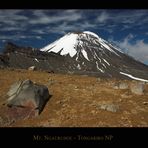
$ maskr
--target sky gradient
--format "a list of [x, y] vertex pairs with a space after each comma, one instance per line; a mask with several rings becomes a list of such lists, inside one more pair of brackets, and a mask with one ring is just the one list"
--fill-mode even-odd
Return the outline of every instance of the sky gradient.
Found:
[[132, 9], [134, 10], [126, 9], [93, 9], [95, 10], [89, 9], [66, 9], [34, 10], [30, 10], [26, 9], [26, 10], [20, 9], [22, 10], [12, 9], [14, 10], [8, 9], [10, 10], [0, 10], [0, 49], [1, 53], [6, 42], [12, 42], [24, 46], [31, 46], [37, 48], [41, 48], [61, 37], [69, 32], [76, 31], [91, 31], [97, 34], [104, 39], [114, 43], [122, 49], [126, 53], [132, 56], [136, 59], [148, 65], [148, 10], [144, 9]]

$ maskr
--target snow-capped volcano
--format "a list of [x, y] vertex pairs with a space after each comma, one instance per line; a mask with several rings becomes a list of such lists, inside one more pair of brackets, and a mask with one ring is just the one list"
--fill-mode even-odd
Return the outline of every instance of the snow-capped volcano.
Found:
[[[89, 60], [87, 54], [87, 53], [89, 49], [92, 50], [98, 47], [98, 46], [103, 47], [108, 50], [117, 54], [114, 50], [113, 50], [107, 45], [107, 41], [106, 41], [101, 38], [96, 34], [92, 32], [88, 31], [85, 31], [81, 33], [69, 33], [64, 36], [56, 41], [48, 45], [41, 49], [41, 51], [51, 52], [51, 51], [56, 53], [60, 53], [60, 55], [67, 55], [69, 54], [71, 58], [77, 54], [77, 58], [79, 57], [78, 52], [81, 52], [83, 55], [85, 59]], [[100, 47], [99, 50], [102, 50]], [[85, 50], [86, 48], [87, 46], [87, 50]], [[92, 45], [93, 43], [93, 47]], [[79, 47], [79, 51], [78, 49]]]
[[117, 47], [116, 47], [107, 41], [103, 39], [94, 33], [87, 31], [82, 32], [75, 32], [69, 33], [52, 43], [39, 50], [32, 48], [28, 47], [28, 48], [23, 47], [12, 44], [7, 44], [4, 55], [0, 55], [0, 67], [8, 67], [28, 69], [28, 67], [33, 66], [40, 70], [46, 70], [54, 72], [63, 73], [70, 73], [101, 77], [112, 78], [120, 78], [133, 79], [148, 82], [148, 66], [140, 62], [125, 54]]
[[148, 67], [138, 61], [137, 61], [123, 53], [120, 49], [112, 45], [112, 44], [98, 36], [98, 35], [92, 32], [88, 31], [83, 31], [85, 32], [72, 32], [67, 34], [54, 42], [50, 44], [49, 44], [41, 49], [39, 50], [48, 53], [55, 53], [62, 56], [64, 60], [62, 66], [65, 70], [77, 73], [82, 73], [102, 76], [109, 77], [127, 77], [131, 78], [131, 76], [136, 79], [144, 78], [148, 78], [143, 70], [146, 70], [148, 73]]

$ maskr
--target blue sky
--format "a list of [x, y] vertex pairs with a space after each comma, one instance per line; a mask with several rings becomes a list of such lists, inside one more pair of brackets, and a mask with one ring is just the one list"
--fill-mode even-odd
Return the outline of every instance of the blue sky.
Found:
[[136, 59], [148, 65], [148, 10], [146, 9], [93, 9], [57, 9], [43, 10], [35, 9], [31, 10], [27, 9], [26, 10], [12, 9], [6, 10], [2, 9], [4, 10], [0, 10], [0, 50], [1, 52], [6, 42], [10, 41], [19, 45], [26, 46], [31, 46], [37, 48], [41, 48], [50, 43], [61, 37], [67, 33], [73, 31], [91, 31], [97, 34], [106, 40], [113, 42], [123, 50], [123, 51], [132, 56]]

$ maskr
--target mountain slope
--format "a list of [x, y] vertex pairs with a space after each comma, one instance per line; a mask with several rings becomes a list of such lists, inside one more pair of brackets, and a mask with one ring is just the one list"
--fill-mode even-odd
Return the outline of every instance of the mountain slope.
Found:
[[[67, 59], [65, 63], [64, 64], [68, 70], [73, 72], [76, 73], [82, 73], [101, 76], [107, 77], [111, 77], [130, 78], [135, 79], [139, 78], [148, 79], [148, 77], [146, 73], [148, 73], [148, 66], [144, 65], [144, 64], [139, 62], [125, 54], [119, 49], [115, 47], [111, 44], [94, 33], [87, 31], [83, 31], [85, 32], [74, 32], [66, 34], [66, 35], [41, 49], [39, 50], [48, 53], [54, 52], [66, 58]], [[148, 80], [143, 80], [146, 81]]]

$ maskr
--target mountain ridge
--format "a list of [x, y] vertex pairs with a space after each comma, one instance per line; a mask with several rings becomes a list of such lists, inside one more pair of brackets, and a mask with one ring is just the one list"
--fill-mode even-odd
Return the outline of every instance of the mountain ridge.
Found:
[[53, 71], [58, 73], [62, 73], [79, 74], [92, 76], [110, 78], [131, 79], [142, 80], [146, 82], [148, 81], [148, 66], [138, 61], [124, 53], [119, 49], [107, 41], [101, 38], [94, 33], [87, 31], [82, 32], [74, 32], [76, 33], [71, 32], [62, 37], [54, 42], [49, 44], [41, 49], [37, 49], [30, 47], [23, 47], [15, 45], [10, 43], [5, 47], [4, 54], [0, 56], [0, 64], [3, 67], [9, 67], [16, 68], [27, 69], [32, 66], [35, 66], [37, 70], [42, 70]]
[[[80, 32], [76, 33], [70, 32], [54, 42], [49, 44], [46, 46], [40, 49], [40, 51], [50, 53], [51, 51], [59, 54], [66, 57], [71, 58], [73, 62], [69, 65], [69, 69], [77, 71], [82, 71], [89, 72], [87, 71], [98, 72], [101, 76], [103, 72], [103, 74], [109, 77], [116, 76], [120, 77], [121, 75], [128, 76], [132, 74], [135, 74], [133, 69], [138, 69], [142, 70], [147, 69], [147, 66], [140, 62], [135, 60], [134, 58], [129, 56], [121, 51], [121, 49], [113, 46], [112, 44], [98, 36], [98, 35], [92, 32], [88, 31], [83, 31], [85, 32]], [[138, 76], [142, 75], [145, 76], [142, 73]], [[132, 67], [133, 71], [131, 72], [130, 73]], [[123, 73], [127, 74], [128, 75], [124, 75]], [[128, 69], [126, 68], [124, 67], [128, 67]]]

